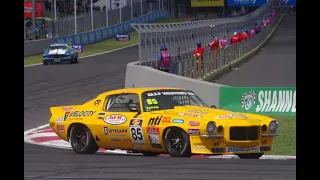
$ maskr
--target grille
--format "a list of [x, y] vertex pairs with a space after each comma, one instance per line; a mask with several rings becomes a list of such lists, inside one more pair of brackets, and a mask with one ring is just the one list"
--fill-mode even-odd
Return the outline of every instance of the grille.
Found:
[[258, 135], [259, 127], [231, 127], [230, 130], [230, 140], [235, 141], [239, 141], [254, 140], [258, 140]]
[[63, 54], [61, 55], [49, 55], [49, 58], [61, 58], [66, 56]]

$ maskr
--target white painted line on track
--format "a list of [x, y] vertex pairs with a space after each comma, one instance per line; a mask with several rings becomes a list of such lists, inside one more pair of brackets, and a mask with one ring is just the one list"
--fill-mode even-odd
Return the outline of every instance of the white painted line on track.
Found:
[[31, 129], [24, 132], [24, 136], [25, 136], [30, 133], [37, 131], [50, 126], [49, 124], [45, 124], [45, 125], [40, 126], [36, 128]]
[[52, 132], [54, 133], [38, 133], [27, 135], [27, 136], [29, 139], [41, 137], [48, 137], [57, 136], [56, 133]]
[[[264, 159], [279, 160], [285, 160], [294, 159], [292, 160], [296, 159], [296, 156], [290, 156], [274, 155], [264, 155], [258, 159]], [[210, 156], [207, 158], [214, 159], [241, 159], [238, 156], [234, 155], [223, 155], [221, 156]]]
[[[83, 59], [96, 56], [105, 54], [113, 52], [127, 48], [132, 47], [138, 45], [138, 43], [137, 43], [127, 46], [115, 49], [112, 50], [99, 53], [86, 56], [80, 57], [79, 58], [79, 59]], [[44, 63], [38, 63], [36, 64], [28, 65], [24, 66], [25, 68], [27, 67], [31, 67], [41, 65]]]

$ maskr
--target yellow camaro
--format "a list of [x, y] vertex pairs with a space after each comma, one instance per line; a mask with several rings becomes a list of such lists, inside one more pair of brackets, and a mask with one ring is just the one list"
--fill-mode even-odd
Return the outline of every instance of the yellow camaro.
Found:
[[133, 88], [115, 90], [103, 93], [82, 105], [78, 105], [55, 107], [50, 108], [51, 114], [50, 125], [57, 135], [66, 141], [70, 141], [73, 149], [76, 153], [83, 153], [87, 154], [96, 153], [99, 148], [128, 150], [126, 152], [139, 153], [148, 156], [155, 156], [163, 153], [167, 153], [174, 157], [188, 157], [194, 154], [219, 155], [224, 154], [233, 154], [237, 155], [241, 158], [260, 158], [264, 152], [271, 151], [271, 147], [273, 139], [277, 134], [278, 122], [272, 118], [260, 115], [233, 112], [209, 107], [193, 92], [189, 90], [174, 88]]

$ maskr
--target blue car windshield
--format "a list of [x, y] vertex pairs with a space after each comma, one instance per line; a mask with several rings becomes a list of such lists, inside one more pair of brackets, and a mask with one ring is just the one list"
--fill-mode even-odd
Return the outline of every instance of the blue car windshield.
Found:
[[67, 49], [67, 46], [66, 45], [62, 45], [60, 46], [50, 46], [49, 50], [50, 48], [50, 50], [61, 49]]
[[169, 89], [171, 90], [159, 90], [147, 91], [143, 93], [142, 94], [142, 102], [144, 110], [145, 111], [153, 111], [170, 109], [174, 109], [175, 106], [193, 106], [208, 107], [194, 92], [187, 90], [173, 89]]

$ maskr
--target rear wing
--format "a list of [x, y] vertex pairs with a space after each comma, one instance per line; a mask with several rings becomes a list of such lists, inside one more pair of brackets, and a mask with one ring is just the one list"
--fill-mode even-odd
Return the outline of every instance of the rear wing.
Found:
[[71, 106], [62, 106], [54, 107], [50, 107], [50, 112], [52, 116], [57, 116], [62, 115], [64, 116], [66, 112], [73, 111], [75, 111], [79, 105], [73, 105]]

